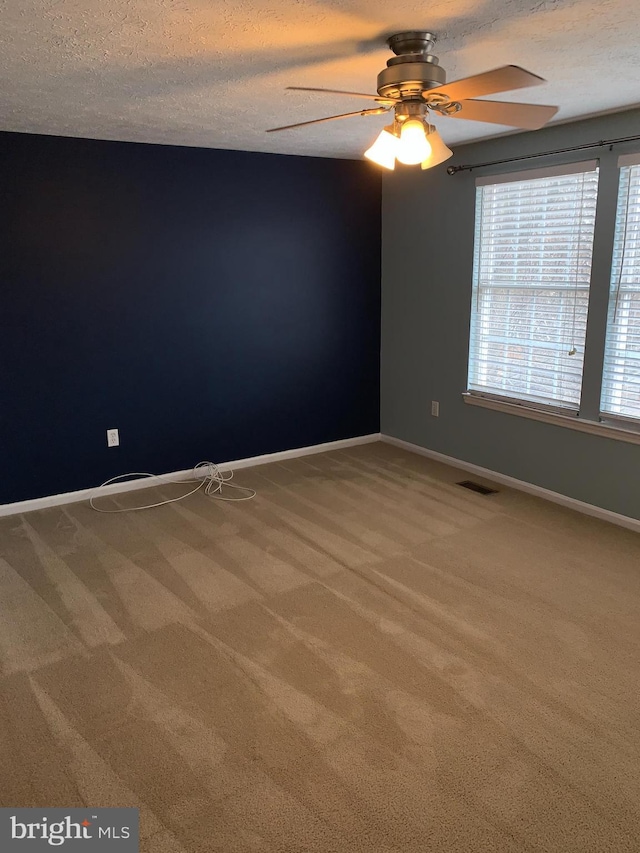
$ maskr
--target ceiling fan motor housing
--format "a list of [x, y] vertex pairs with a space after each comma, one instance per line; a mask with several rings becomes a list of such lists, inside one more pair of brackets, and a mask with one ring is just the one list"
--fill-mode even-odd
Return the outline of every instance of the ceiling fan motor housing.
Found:
[[438, 58], [430, 52], [437, 37], [429, 31], [412, 31], [392, 35], [387, 42], [396, 55], [387, 61], [387, 67], [381, 71], [377, 78], [377, 90], [380, 96], [392, 98], [420, 98], [423, 91], [442, 85], [446, 82], [446, 73], [438, 64]]

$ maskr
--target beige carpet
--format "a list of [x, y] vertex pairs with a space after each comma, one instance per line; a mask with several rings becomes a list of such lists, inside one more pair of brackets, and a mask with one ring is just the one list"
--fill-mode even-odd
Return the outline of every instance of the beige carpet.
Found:
[[[241, 505], [219, 504], [199, 495], [183, 503], [143, 513], [99, 516], [82, 503], [0, 520], [0, 799], [3, 806], [140, 806], [143, 850], [152, 853], [219, 851], [341, 852], [640, 851], [640, 536], [509, 490], [485, 498], [454, 485], [464, 474], [379, 443], [239, 472], [236, 480], [259, 489], [258, 499]], [[120, 497], [121, 505], [150, 494], [139, 492]]]

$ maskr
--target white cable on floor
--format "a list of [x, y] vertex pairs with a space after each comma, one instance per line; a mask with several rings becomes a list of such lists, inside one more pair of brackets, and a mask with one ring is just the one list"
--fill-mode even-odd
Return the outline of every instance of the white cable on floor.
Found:
[[[91, 496], [89, 501], [91, 508], [98, 512], [105, 513], [120, 513], [154, 508], [183, 500], [201, 490], [208, 496], [222, 501], [238, 501], [249, 500], [256, 496], [256, 491], [250, 488], [240, 486], [230, 482], [234, 475], [233, 471], [222, 472], [216, 463], [205, 461], [197, 464], [193, 469], [194, 477], [188, 480], [177, 480], [165, 478], [161, 475], [146, 473], [128, 473], [111, 478], [100, 485]], [[197, 486], [190, 491], [175, 498], [162, 500], [156, 503], [132, 507], [112, 509], [102, 509], [96, 506], [94, 502], [100, 490], [112, 483], [131, 477], [148, 478], [168, 484], [190, 484], [197, 482]], [[222, 494], [223, 486], [227, 489], [232, 489], [245, 493], [234, 497]]]

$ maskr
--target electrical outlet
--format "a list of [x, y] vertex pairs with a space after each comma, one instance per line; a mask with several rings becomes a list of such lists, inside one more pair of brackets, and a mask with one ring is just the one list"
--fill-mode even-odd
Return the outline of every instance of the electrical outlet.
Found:
[[439, 417], [439, 401], [431, 401], [431, 415], [434, 417]]
[[107, 443], [108, 447], [115, 447], [119, 446], [119, 432], [117, 428], [115, 429], [107, 429]]

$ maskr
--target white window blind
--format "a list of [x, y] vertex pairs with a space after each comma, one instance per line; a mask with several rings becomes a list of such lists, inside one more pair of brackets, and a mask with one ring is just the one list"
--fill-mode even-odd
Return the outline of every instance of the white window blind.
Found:
[[612, 269], [610, 300], [603, 377], [601, 408], [602, 413], [623, 418], [640, 419], [640, 165], [625, 165], [620, 171], [620, 177]]
[[469, 370], [469, 391], [577, 411], [580, 397], [598, 183], [597, 161], [552, 170], [538, 171], [525, 175], [496, 178], [493, 184], [481, 179], [476, 190], [476, 219], [473, 294]]

